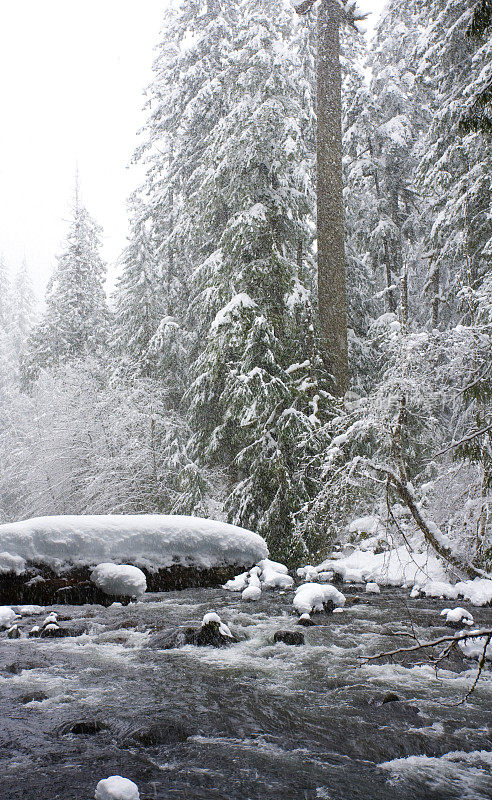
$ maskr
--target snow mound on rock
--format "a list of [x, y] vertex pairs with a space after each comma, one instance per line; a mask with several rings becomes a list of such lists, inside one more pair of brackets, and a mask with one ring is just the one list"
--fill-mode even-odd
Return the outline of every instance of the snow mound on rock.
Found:
[[0, 629], [4, 629], [10, 627], [14, 620], [19, 618], [15, 611], [11, 608], [6, 606], [0, 606]]
[[218, 566], [240, 564], [255, 564], [268, 556], [268, 548], [263, 538], [248, 530], [222, 522], [195, 517], [166, 515], [88, 515], [84, 516], [49, 516], [0, 525], [0, 549], [15, 559], [46, 564], [59, 573], [69, 566], [92, 566], [103, 562], [128, 563], [154, 570], [179, 565], [198, 568], [212, 568]]
[[95, 792], [95, 800], [140, 800], [139, 790], [137, 786], [133, 781], [119, 776], [112, 776], [102, 780], [97, 785]]
[[111, 595], [118, 595], [132, 597], [138, 597], [144, 594], [147, 588], [146, 579], [144, 574], [139, 568], [129, 565], [117, 565], [110, 563], [101, 563], [91, 572], [91, 581], [106, 594]]
[[314, 611], [323, 611], [326, 603], [330, 600], [335, 607], [343, 607], [347, 598], [333, 586], [328, 584], [307, 583], [297, 587], [293, 603], [295, 609], [301, 614], [308, 614]]
[[294, 582], [292, 577], [288, 575], [288, 568], [279, 562], [275, 562], [265, 557], [248, 572], [245, 572], [226, 582], [222, 588], [235, 592], [242, 592], [243, 599], [248, 600], [257, 600], [261, 595], [261, 590], [265, 588], [274, 588], [287, 589], [292, 587]]
[[473, 625], [474, 621], [472, 616], [466, 609], [459, 607], [453, 609], [445, 608], [440, 612], [440, 616], [446, 616], [446, 622], [449, 623], [463, 624], [469, 626]]

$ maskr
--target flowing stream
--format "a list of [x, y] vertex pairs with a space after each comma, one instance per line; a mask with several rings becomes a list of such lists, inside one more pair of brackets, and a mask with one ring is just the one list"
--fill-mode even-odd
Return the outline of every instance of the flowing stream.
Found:
[[[404, 665], [380, 662], [358, 665], [358, 657], [408, 643], [408, 638], [389, 634], [415, 630], [422, 639], [448, 633], [438, 612], [449, 603], [427, 599], [410, 600], [406, 591], [387, 589], [379, 595], [361, 596], [362, 602], [333, 615], [316, 614], [317, 627], [299, 628], [292, 613], [292, 593], [264, 592], [260, 602], [250, 603], [220, 589], [195, 589], [147, 596], [143, 602], [124, 607], [62, 606], [55, 608], [68, 625], [83, 622], [89, 633], [67, 639], [10, 639], [0, 633], [0, 799], [10, 800], [92, 800], [97, 781], [116, 773], [137, 782], [142, 800], [312, 800], [393, 800], [401, 797], [416, 800], [479, 800], [492, 797], [492, 675], [488, 667], [467, 703], [458, 705], [476, 675], [477, 663], [454, 655], [436, 675], [432, 666], [407, 659]], [[151, 647], [153, 632], [183, 625], [198, 626], [205, 612], [215, 610], [242, 640], [228, 649], [187, 647], [165, 651]], [[304, 632], [304, 646], [273, 645], [273, 633], [281, 628]], [[471, 609], [477, 626], [490, 624], [491, 608]], [[30, 615], [20, 622], [24, 633], [45, 617]], [[388, 691], [397, 693], [401, 701], [381, 703]]]

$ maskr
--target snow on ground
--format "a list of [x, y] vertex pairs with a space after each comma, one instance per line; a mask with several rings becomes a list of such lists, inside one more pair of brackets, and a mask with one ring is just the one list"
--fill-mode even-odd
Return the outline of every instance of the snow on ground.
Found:
[[95, 800], [139, 800], [140, 797], [138, 788], [136, 784], [130, 780], [119, 776], [112, 776], [100, 781], [97, 785], [95, 792]]
[[381, 553], [376, 553], [358, 548], [348, 555], [340, 558], [327, 560], [317, 567], [318, 572], [330, 570], [340, 575], [346, 582], [374, 582], [380, 585], [401, 586], [413, 586], [420, 578], [422, 581], [431, 579], [446, 581], [446, 576], [443, 566], [433, 554], [427, 552], [421, 553], [408, 551], [406, 544]]
[[11, 608], [6, 606], [0, 606], [0, 629], [9, 628], [18, 616], [15, 611]]
[[331, 601], [335, 607], [343, 607], [347, 598], [333, 586], [328, 584], [325, 585], [316, 583], [305, 583], [297, 588], [293, 602], [295, 609], [301, 614], [308, 614], [314, 611], [323, 611], [325, 603]]
[[473, 580], [464, 581], [456, 583], [455, 587], [459, 595], [468, 600], [475, 606], [483, 606], [488, 603], [492, 603], [492, 580], [481, 578], [476, 578]]
[[220, 565], [257, 563], [268, 556], [268, 548], [261, 536], [248, 530], [222, 522], [194, 517], [159, 515], [89, 515], [85, 516], [49, 516], [0, 525], [0, 546], [4, 560], [0, 563], [9, 563], [6, 554], [20, 567], [20, 560], [46, 564], [58, 572], [72, 565], [96, 565], [102, 562], [127, 562], [150, 569], [169, 567], [175, 564], [200, 568], [210, 568]]
[[482, 606], [492, 602], [492, 580], [481, 578], [459, 582], [453, 585], [449, 580], [442, 562], [431, 551], [418, 552], [418, 550], [410, 552], [405, 544], [380, 553], [358, 548], [347, 554], [326, 560], [316, 567], [310, 565], [297, 571], [300, 577], [307, 577], [311, 581], [329, 571], [340, 575], [345, 582], [375, 583], [388, 586], [412, 587], [411, 596], [416, 597], [422, 594], [427, 596], [453, 600], [462, 597], [476, 606]]
[[109, 595], [117, 595], [133, 597], [139, 597], [145, 593], [147, 586], [145, 575], [141, 570], [136, 567], [128, 565], [116, 565], [112, 563], [101, 563], [91, 572], [91, 581], [100, 589], [105, 593]]

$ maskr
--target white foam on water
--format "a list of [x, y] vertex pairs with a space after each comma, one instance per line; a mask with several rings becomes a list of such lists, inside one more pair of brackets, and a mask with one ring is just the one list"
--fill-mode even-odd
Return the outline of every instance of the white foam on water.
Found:
[[440, 757], [414, 756], [393, 760], [379, 764], [379, 768], [388, 772], [392, 777], [393, 782], [402, 789], [404, 784], [424, 786], [434, 792], [439, 792], [451, 800], [490, 800], [492, 761], [492, 753], [487, 751], [473, 751], [468, 753], [461, 751], [454, 751]]

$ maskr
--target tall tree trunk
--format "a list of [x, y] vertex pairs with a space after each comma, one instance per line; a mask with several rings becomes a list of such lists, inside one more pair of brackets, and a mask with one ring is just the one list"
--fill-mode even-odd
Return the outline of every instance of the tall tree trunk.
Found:
[[318, 299], [320, 326], [328, 364], [335, 380], [335, 391], [340, 396], [344, 394], [348, 386], [348, 363], [347, 324], [342, 179], [341, 75], [339, 31], [341, 19], [341, 9], [336, 0], [321, 0], [318, 9], [317, 34], [317, 228], [318, 254]]

